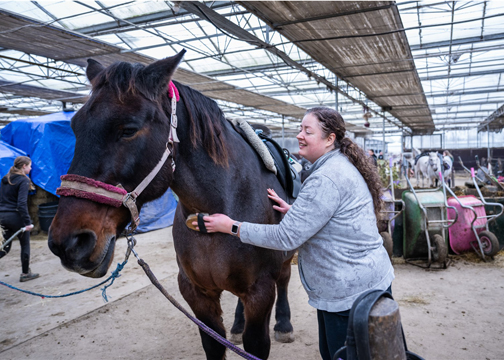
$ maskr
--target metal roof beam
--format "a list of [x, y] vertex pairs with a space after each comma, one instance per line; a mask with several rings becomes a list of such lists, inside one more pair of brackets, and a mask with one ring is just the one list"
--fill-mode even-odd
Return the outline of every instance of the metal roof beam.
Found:
[[421, 77], [420, 78], [422, 81], [437, 80], [462, 77], [476, 76], [480, 76], [496, 74], [500, 74], [504, 72], [504, 69], [496, 69], [494, 70], [485, 70], [476, 72], [462, 73], [458, 73], [446, 75], [441, 75]]
[[[485, 131], [487, 130], [490, 125], [498, 119], [502, 117], [504, 117], [504, 105], [500, 107], [493, 113], [489, 116], [482, 122], [478, 125], [477, 130], [478, 128], [478, 132]], [[502, 127], [499, 128], [502, 129]]]
[[[493, 34], [481, 36], [464, 38], [460, 39], [453, 39], [451, 42], [452, 46], [462, 45], [483, 42], [489, 41], [504, 40], [504, 33], [496, 33], [498, 34]], [[441, 47], [447, 47], [450, 45], [450, 41], [442, 41], [426, 43], [415, 45], [411, 45], [410, 47], [412, 51], [419, 50], [433, 49], [437, 49]]]
[[[482, 99], [481, 101], [477, 101], [465, 102], [462, 103], [458, 102], [454, 103], [432, 104], [429, 105], [430, 108], [445, 107], [460, 107], [476, 105], [479, 106], [479, 105], [496, 104], [503, 104], [504, 100], [500, 99], [501, 100], [492, 100]], [[406, 109], [410, 110], [415, 109], [424, 109], [424, 107], [420, 107], [416, 104], [411, 104], [413, 105], [401, 105], [394, 107], [398, 110]]]
[[[500, 92], [504, 92], [504, 88], [500, 89], [492, 88], [493, 89], [483, 88], [473, 88], [473, 90], [464, 90], [460, 91], [456, 90], [452, 90], [448, 95], [446, 92], [442, 91], [434, 93], [424, 94], [428, 98], [432, 98], [452, 96], [458, 96], [471, 95], [484, 94]], [[410, 94], [406, 94], [388, 95], [382, 97], [393, 97], [407, 95], [421, 95], [421, 93], [414, 93]], [[379, 98], [383, 96], [378, 96], [373, 98]], [[267, 93], [263, 93], [266, 95]]]

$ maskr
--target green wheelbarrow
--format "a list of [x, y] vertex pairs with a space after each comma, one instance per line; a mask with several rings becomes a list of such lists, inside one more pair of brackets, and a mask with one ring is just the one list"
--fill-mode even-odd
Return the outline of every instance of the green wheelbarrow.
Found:
[[[404, 203], [403, 220], [403, 257], [407, 263], [425, 268], [430, 268], [434, 264], [438, 264], [431, 268], [446, 269], [448, 265], [448, 239], [446, 230], [456, 222], [458, 217], [458, 213], [456, 208], [447, 204], [445, 191], [443, 186], [435, 189], [427, 189], [415, 190], [406, 176], [410, 191], [403, 191], [402, 198]], [[452, 220], [448, 219], [447, 212], [448, 208], [453, 209], [456, 215]]]

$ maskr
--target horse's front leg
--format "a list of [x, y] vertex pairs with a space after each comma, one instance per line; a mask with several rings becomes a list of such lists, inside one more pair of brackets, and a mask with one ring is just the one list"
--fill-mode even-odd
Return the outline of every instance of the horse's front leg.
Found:
[[[189, 305], [197, 318], [210, 328], [223, 337], [227, 337], [224, 325], [222, 321], [222, 310], [220, 304], [220, 296], [221, 292], [207, 291], [203, 294], [199, 289], [192, 284], [182, 270], [179, 270], [178, 280], [180, 292]], [[200, 329], [200, 335], [207, 360], [225, 360], [225, 355], [226, 347], [215, 340]]]
[[284, 343], [289, 343], [294, 341], [294, 336], [293, 327], [290, 320], [291, 316], [289, 303], [288, 300], [288, 286], [291, 275], [291, 264], [292, 256], [282, 265], [281, 273], [279, 278], [276, 283], [277, 289], [277, 298], [275, 312], [275, 317], [276, 323], [274, 327], [276, 341]]

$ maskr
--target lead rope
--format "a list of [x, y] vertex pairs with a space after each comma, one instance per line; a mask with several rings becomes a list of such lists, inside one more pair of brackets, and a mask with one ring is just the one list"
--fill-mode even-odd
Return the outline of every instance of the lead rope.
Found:
[[124, 261], [122, 263], [118, 263], [116, 268], [108, 278], [100, 283], [85, 289], [65, 294], [59, 295], [48, 295], [34, 292], [22, 289], [1, 281], [0, 280], [0, 284], [12, 289], [31, 295], [41, 297], [42, 299], [47, 298], [62, 298], [83, 293], [90, 290], [94, 289], [110, 281], [110, 283], [101, 288], [102, 292], [102, 297], [105, 302], [108, 302], [108, 298], [106, 294], [106, 289], [114, 283], [115, 278], [121, 276], [120, 272], [124, 267], [128, 261], [131, 251], [136, 243], [136, 239], [132, 238], [128, 240], [128, 248], [127, 248]]
[[139, 256], [133, 248], [136, 241], [132, 235], [126, 235], [128, 242], [128, 246], [138, 261], [138, 263], [142, 268], [154, 286], [159, 289], [162, 294], [178, 309], [187, 317], [197, 325], [201, 330], [218, 342], [245, 359], [254, 360], [260, 360], [260, 359], [248, 353], [242, 349], [236, 346], [210, 328], [198, 319], [194, 317], [184, 309], [176, 299], [172, 297], [160, 283], [150, 269], [149, 265], [142, 259]]

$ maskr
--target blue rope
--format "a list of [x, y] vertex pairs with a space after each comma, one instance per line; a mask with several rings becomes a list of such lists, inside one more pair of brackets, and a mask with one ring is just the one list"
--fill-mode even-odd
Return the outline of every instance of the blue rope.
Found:
[[107, 285], [102, 288], [102, 296], [105, 302], [109, 302], [107, 297], [106, 292], [107, 287], [111, 286], [116, 278], [120, 276], [119, 272], [123, 269], [128, 260], [127, 259], [122, 263], [118, 264], [116, 269], [112, 272], [111, 276], [102, 282], [87, 289], [61, 295], [46, 295], [18, 288], [2, 281], [0, 281], [0, 284], [8, 287], [12, 289], [32, 295], [41, 297], [42, 298], [61, 298], [70, 296], [82, 293], [96, 288], [102, 285], [111, 280], [110, 284]]

